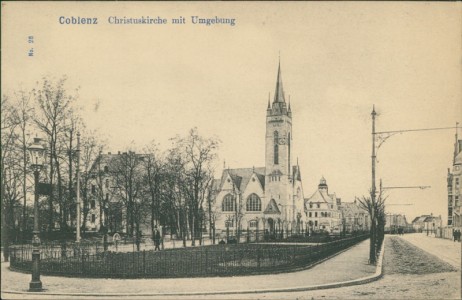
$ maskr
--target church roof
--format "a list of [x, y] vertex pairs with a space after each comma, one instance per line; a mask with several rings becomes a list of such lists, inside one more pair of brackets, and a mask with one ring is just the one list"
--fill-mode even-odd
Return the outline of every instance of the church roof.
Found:
[[294, 180], [301, 181], [301, 176], [300, 167], [297, 165], [296, 165], [292, 167], [292, 172], [293, 170], [292, 175], [293, 173], [294, 182], [296, 181]]
[[213, 179], [212, 184], [212, 190], [215, 191], [216, 191], [220, 189], [221, 179]]
[[[460, 149], [456, 149], [459, 151], [457, 155], [455, 156], [454, 161], [454, 165], [461, 165], [462, 163], [462, 150]], [[459, 140], [458, 143], [461, 144], [462, 144], [462, 140]]]
[[277, 79], [274, 97], [274, 101], [272, 102], [285, 102], [284, 92], [283, 87], [282, 81], [281, 72], [280, 62], [279, 61], [278, 70]]
[[265, 167], [260, 167], [258, 168], [248, 168], [228, 169], [224, 169], [222, 177], [220, 187], [221, 188], [228, 174], [229, 174], [235, 185], [238, 190], [243, 191], [245, 190], [253, 174], [255, 173], [257, 178], [264, 189], [265, 185]]

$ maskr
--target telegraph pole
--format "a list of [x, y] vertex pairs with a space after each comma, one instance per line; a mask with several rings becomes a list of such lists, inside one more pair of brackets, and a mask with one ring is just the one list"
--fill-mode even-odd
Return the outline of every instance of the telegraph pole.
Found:
[[376, 260], [376, 244], [375, 246], [376, 240], [376, 220], [375, 211], [376, 203], [375, 199], [376, 195], [376, 187], [375, 183], [376, 169], [376, 150], [375, 141], [376, 137], [375, 126], [375, 121], [376, 115], [375, 108], [373, 105], [373, 110], [371, 114], [372, 118], [372, 153], [371, 157], [372, 169], [372, 174], [371, 197], [371, 203], [372, 207], [371, 212], [371, 227], [370, 248], [369, 259], [370, 263], [375, 264]]
[[[375, 108], [373, 105], [373, 110], [371, 114], [372, 116], [372, 154], [371, 158], [372, 162], [372, 176], [371, 195], [371, 199], [373, 206], [375, 203], [375, 198], [376, 188], [375, 184], [376, 168], [376, 157], [375, 134], [376, 136], [375, 129], [375, 121], [376, 115]], [[374, 215], [371, 217], [374, 218]]]

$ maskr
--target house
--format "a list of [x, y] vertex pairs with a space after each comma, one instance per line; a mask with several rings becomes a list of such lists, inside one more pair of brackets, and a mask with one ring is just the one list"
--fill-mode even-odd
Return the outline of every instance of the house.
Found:
[[344, 232], [350, 233], [358, 231], [365, 231], [369, 230], [370, 218], [369, 213], [358, 205], [356, 201], [352, 202], [341, 202], [339, 207], [341, 211], [342, 215], [342, 220], [343, 228]]
[[310, 230], [315, 231], [325, 231], [331, 233], [340, 233], [342, 230], [342, 212], [339, 207], [341, 203], [341, 199], [336, 197], [335, 193], [330, 195], [328, 191], [328, 186], [324, 177], [322, 177], [318, 186], [318, 188], [309, 198], [305, 199], [305, 212]]

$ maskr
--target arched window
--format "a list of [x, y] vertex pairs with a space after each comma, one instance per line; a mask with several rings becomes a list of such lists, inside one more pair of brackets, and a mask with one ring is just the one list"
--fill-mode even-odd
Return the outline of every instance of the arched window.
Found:
[[261, 211], [261, 199], [255, 194], [251, 194], [247, 199], [246, 206], [246, 210], [249, 211]]
[[222, 211], [224, 211], [231, 212], [235, 210], [235, 205], [234, 198], [231, 194], [227, 194], [223, 199], [222, 206]]
[[279, 151], [278, 146], [279, 142], [278, 139], [279, 141], [278, 133], [276, 130], [274, 133], [274, 164], [278, 164], [278, 159], [279, 153], [278, 153]]
[[249, 223], [249, 227], [252, 228], [257, 228], [257, 224], [258, 224], [256, 220], [251, 220]]

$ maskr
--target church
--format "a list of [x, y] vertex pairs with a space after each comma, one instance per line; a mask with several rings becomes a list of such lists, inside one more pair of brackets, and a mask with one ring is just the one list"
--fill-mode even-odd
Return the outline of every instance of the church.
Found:
[[220, 179], [215, 179], [213, 184], [214, 196], [214, 214], [216, 234], [221, 235], [226, 231], [235, 236], [238, 229], [241, 233], [247, 231], [253, 232], [258, 231], [270, 234], [283, 231], [290, 231], [294, 233], [306, 230], [304, 206], [304, 198], [299, 163], [293, 164], [292, 150], [294, 143], [292, 132], [292, 114], [290, 103], [286, 103], [279, 62], [274, 98], [271, 104], [269, 99], [266, 112], [265, 157], [265, 166], [261, 167], [230, 169], [224, 169]]

